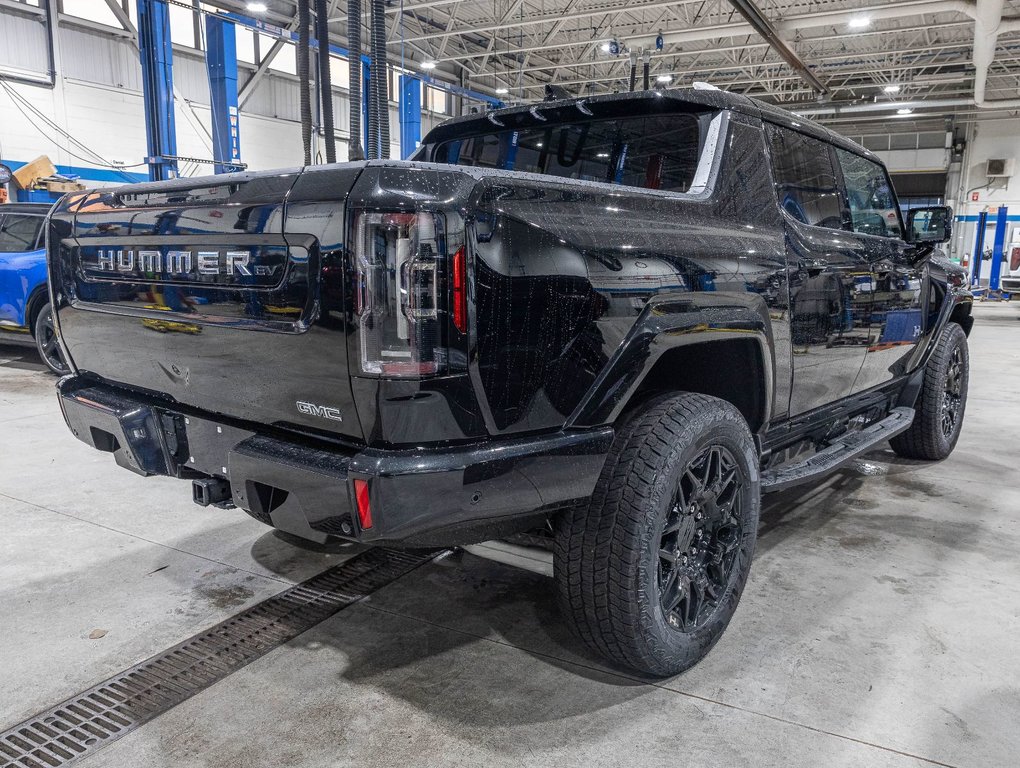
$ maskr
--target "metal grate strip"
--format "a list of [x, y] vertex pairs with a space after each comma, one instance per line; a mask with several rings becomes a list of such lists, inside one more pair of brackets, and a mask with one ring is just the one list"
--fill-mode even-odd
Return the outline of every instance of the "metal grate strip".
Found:
[[77, 762], [324, 620], [437, 556], [439, 552], [407, 551], [376, 547], [282, 592], [130, 668], [89, 689], [0, 733], [0, 768], [58, 768]]

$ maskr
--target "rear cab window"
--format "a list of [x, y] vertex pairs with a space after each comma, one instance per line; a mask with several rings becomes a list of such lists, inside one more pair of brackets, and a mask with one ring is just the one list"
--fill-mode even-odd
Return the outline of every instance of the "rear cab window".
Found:
[[711, 129], [713, 119], [719, 119], [719, 110], [677, 111], [616, 117], [586, 116], [571, 108], [568, 121], [551, 114], [545, 121], [532, 119], [535, 112], [543, 113], [539, 106], [518, 118], [519, 128], [512, 125], [517, 115], [499, 116], [502, 127], [485, 120], [483, 133], [465, 129], [465, 135], [435, 142], [425, 146], [417, 158], [439, 163], [523, 172], [568, 179], [679, 193], [699, 192], [708, 179], [702, 167], [707, 144], [712, 144], [720, 132]]

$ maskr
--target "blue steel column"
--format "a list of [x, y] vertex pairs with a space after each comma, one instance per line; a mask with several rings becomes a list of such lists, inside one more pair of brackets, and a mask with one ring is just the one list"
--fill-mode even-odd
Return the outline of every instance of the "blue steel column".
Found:
[[176, 177], [178, 173], [175, 157], [177, 153], [174, 114], [172, 55], [168, 6], [164, 0], [137, 0], [139, 47], [142, 74], [147, 143], [147, 158], [150, 180], [162, 180]]
[[401, 159], [408, 159], [420, 145], [421, 133], [422, 95], [423, 85], [420, 79], [411, 75], [401, 74], [399, 80], [400, 88], [399, 101]]
[[1008, 211], [1006, 206], [1000, 206], [998, 211], [992, 256], [990, 277], [989, 284], [989, 292], [998, 291], [1000, 287], [1000, 275], [1004, 252], [1007, 227], [1007, 215]]
[[363, 144], [366, 158], [371, 157], [378, 157], [378, 144], [375, 155], [369, 154], [369, 132], [368, 128], [369, 124], [369, 111], [371, 79], [370, 64], [363, 60], [362, 67], [362, 118]]
[[980, 286], [980, 279], [981, 264], [983, 257], [983, 249], [986, 232], [987, 222], [987, 211], [981, 211], [978, 215], [976, 227], [976, 239], [972, 264], [971, 286]]
[[207, 52], [206, 61], [210, 93], [214, 167], [216, 174], [240, 170], [239, 120], [237, 79], [238, 73], [236, 50], [236, 33], [234, 23], [211, 13], [205, 16]]

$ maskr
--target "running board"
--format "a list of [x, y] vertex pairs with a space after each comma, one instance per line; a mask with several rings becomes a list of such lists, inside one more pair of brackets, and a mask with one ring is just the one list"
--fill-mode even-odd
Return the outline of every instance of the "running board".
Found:
[[886, 418], [861, 430], [836, 438], [832, 444], [799, 463], [762, 473], [762, 492], [772, 492], [782, 490], [806, 482], [835, 470], [850, 460], [909, 428], [914, 418], [914, 409], [906, 407], [895, 407]]

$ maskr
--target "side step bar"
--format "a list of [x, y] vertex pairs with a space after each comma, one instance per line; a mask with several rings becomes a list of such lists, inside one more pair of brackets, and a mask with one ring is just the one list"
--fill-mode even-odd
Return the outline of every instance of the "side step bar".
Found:
[[772, 492], [782, 490], [803, 483], [830, 472], [857, 456], [909, 428], [914, 418], [914, 409], [906, 407], [895, 407], [886, 418], [859, 431], [847, 434], [838, 438], [830, 445], [801, 462], [762, 473], [762, 492]]

